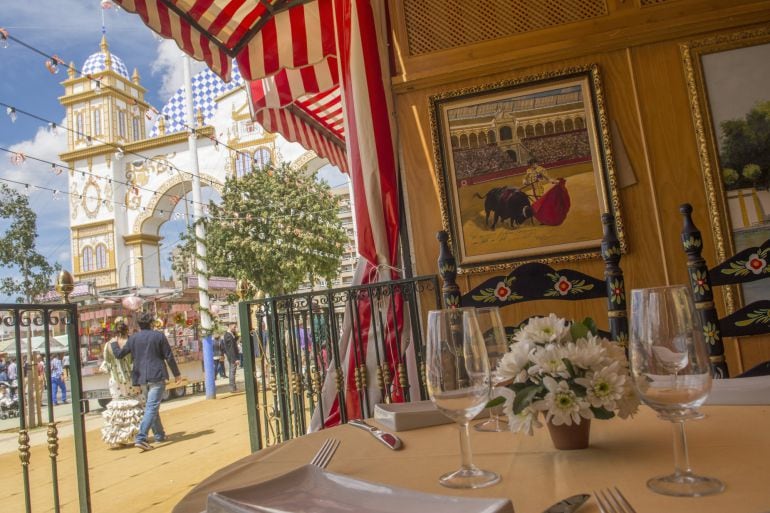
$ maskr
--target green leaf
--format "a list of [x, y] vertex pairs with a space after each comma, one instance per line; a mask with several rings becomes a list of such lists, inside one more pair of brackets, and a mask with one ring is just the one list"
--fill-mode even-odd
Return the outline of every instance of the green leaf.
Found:
[[590, 317], [586, 317], [582, 322], [588, 329], [589, 331], [592, 335], [596, 335], [598, 332], [598, 328], [594, 320]]
[[570, 333], [572, 340], [577, 340], [580, 338], [584, 338], [588, 335], [589, 331], [588, 327], [581, 322], [576, 321], [571, 324], [570, 329]]
[[505, 403], [505, 397], [499, 396], [501, 397], [495, 397], [495, 398], [488, 401], [485, 407], [490, 408], [502, 405]]
[[514, 399], [513, 408], [514, 414], [519, 414], [528, 406], [532, 403], [537, 394], [544, 390], [544, 385], [531, 385], [524, 388], [519, 392], [517, 392]]
[[603, 408], [592, 407], [590, 408], [594, 415], [598, 419], [605, 420], [613, 418], [616, 414]]

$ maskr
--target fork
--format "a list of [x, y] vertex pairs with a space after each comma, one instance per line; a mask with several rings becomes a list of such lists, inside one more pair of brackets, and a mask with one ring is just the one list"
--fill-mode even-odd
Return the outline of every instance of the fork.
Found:
[[322, 469], [328, 465], [336, 451], [340, 443], [339, 440], [332, 438], [327, 438], [324, 442], [319, 450], [311, 460], [310, 464], [318, 467]]
[[599, 492], [594, 491], [594, 495], [599, 506], [601, 513], [636, 513], [635, 509], [634, 509], [625, 497], [615, 485], [614, 490], [610, 488], [606, 489], [606, 495], [604, 490], [600, 490]]

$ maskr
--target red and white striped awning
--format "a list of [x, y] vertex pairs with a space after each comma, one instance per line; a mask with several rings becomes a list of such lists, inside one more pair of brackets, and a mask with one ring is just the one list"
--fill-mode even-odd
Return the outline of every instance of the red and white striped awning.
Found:
[[[245, 79], [255, 82], [250, 85], [253, 118], [267, 129], [314, 150], [348, 172], [352, 182], [359, 253], [366, 268], [357, 273], [358, 282], [366, 283], [398, 277], [399, 204], [394, 122], [388, 67], [386, 6], [384, 0], [113, 0], [128, 11], [138, 13], [148, 26], [165, 37], [174, 39], [179, 47], [193, 57], [206, 62], [212, 70], [225, 80], [229, 79], [231, 58], [235, 58]], [[366, 349], [376, 343], [369, 328], [373, 312], [365, 308], [359, 312], [359, 332], [368, 334], [361, 357], [366, 358]], [[385, 315], [401, 328], [403, 318], [398, 301]], [[392, 332], [387, 338], [387, 355], [399, 354], [398, 342]], [[361, 415], [360, 404], [348, 403], [349, 415]], [[343, 349], [347, 367], [354, 365], [349, 345]], [[348, 374], [347, 388], [354, 397], [353, 371]], [[339, 418], [339, 404], [334, 401], [335, 415]], [[327, 408], [333, 401], [323, 401]]]

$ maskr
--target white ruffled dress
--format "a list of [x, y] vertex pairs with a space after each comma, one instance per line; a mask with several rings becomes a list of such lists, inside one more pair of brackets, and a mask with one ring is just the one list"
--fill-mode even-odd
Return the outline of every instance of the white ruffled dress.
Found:
[[126, 445], [133, 445], [135, 437], [139, 430], [144, 411], [144, 401], [141, 393], [135, 393], [132, 384], [131, 376], [132, 370], [132, 359], [131, 354], [122, 359], [117, 359], [111, 349], [111, 344], [115, 339], [105, 344], [101, 369], [110, 374], [109, 387], [112, 399], [103, 413], [104, 424], [101, 430], [103, 441], [112, 448], [116, 448]]

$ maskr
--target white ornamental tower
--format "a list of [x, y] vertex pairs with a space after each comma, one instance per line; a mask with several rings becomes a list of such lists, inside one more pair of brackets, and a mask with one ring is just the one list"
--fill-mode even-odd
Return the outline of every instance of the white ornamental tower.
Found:
[[123, 167], [127, 159], [119, 158], [124, 148], [134, 146], [146, 138], [145, 118], [150, 107], [144, 100], [145, 89], [140, 85], [140, 78], [137, 71], [130, 77], [125, 64], [120, 58], [110, 53], [107, 38], [103, 36], [99, 51], [88, 57], [81, 69], [82, 75], [76, 75], [74, 64], [69, 68], [69, 78], [62, 83], [66, 92], [59, 100], [65, 108], [68, 128], [68, 151], [59, 157], [69, 164], [70, 216], [73, 268], [76, 280], [91, 280], [102, 290], [127, 285], [125, 275], [117, 276], [127, 268], [142, 283], [141, 245], [157, 245], [158, 240], [123, 240], [127, 232], [125, 216], [115, 215], [125, 208], [126, 187], [117, 182], [126, 182]]

